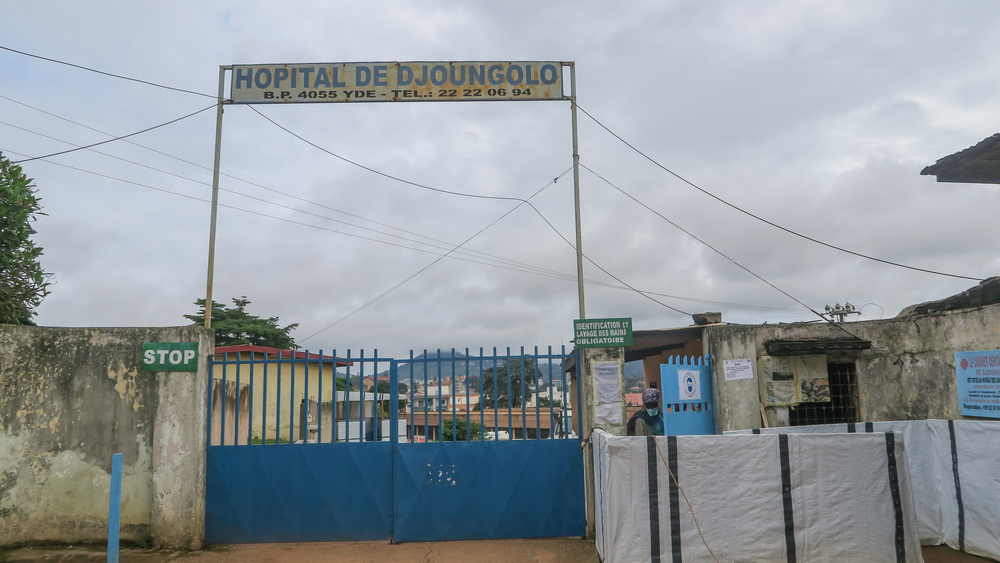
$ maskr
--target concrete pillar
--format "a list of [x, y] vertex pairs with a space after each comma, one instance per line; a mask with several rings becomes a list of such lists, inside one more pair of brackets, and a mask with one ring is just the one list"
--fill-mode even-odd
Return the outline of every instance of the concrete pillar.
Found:
[[[582, 409], [584, 438], [589, 438], [593, 429], [599, 428], [613, 435], [624, 435], [626, 431], [626, 412], [624, 392], [624, 348], [581, 348], [582, 364], [578, 373], [578, 379], [582, 385], [583, 403]], [[605, 420], [598, 421], [598, 400], [597, 383], [595, 366], [604, 363], [616, 363], [618, 367], [618, 399], [617, 403], [618, 423]], [[584, 452], [585, 488], [587, 531], [588, 538], [593, 538], [595, 533], [595, 498], [593, 452], [592, 444], [588, 439]], [[606, 415], [615, 407], [602, 406], [601, 412]]]
[[204, 542], [207, 409], [207, 399], [209, 376], [207, 357], [214, 353], [214, 340], [211, 331], [203, 329], [193, 330], [188, 328], [185, 341], [198, 340], [200, 357], [197, 372], [156, 372], [157, 398], [154, 417], [152, 450], [153, 484], [151, 511], [151, 531], [156, 545], [177, 549], [200, 550]]

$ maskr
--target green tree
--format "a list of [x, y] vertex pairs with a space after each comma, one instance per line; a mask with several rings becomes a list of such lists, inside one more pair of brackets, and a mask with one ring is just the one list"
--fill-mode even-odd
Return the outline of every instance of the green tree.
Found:
[[556, 407], [561, 407], [561, 400], [559, 399], [552, 400], [548, 397], [539, 397], [537, 404], [541, 407], [547, 407], [551, 406]]
[[[494, 408], [520, 407], [523, 403], [522, 388], [522, 377], [524, 382], [524, 395], [529, 395], [534, 384], [537, 373], [535, 359], [508, 359], [495, 368], [489, 367], [482, 372], [482, 390], [479, 403], [475, 405], [473, 410], [489, 409]], [[496, 389], [494, 394], [494, 382]]]
[[479, 422], [470, 421], [471, 427], [467, 425], [466, 419], [461, 418], [456, 419], [445, 419], [442, 423], [442, 431], [441, 435], [443, 441], [466, 441], [468, 438], [472, 440], [482, 440], [482, 428]]
[[[293, 349], [298, 347], [289, 333], [299, 325], [296, 323], [280, 328], [279, 317], [263, 318], [247, 313], [245, 309], [251, 303], [245, 295], [240, 298], [232, 298], [235, 307], [228, 308], [213, 300], [212, 307], [212, 327], [216, 332], [216, 346], [249, 345], [271, 347], [281, 349]], [[182, 316], [198, 325], [204, 325], [205, 299], [199, 299], [194, 303], [200, 308], [198, 314]]]
[[[376, 393], [376, 386], [378, 394], [390, 394], [391, 382], [387, 380], [378, 380], [376, 384], [369, 386], [368, 392]], [[404, 383], [399, 383], [397, 387], [398, 391], [397, 402], [398, 400], [398, 410], [402, 410], [405, 406], [407, 402], [406, 395], [408, 388]], [[390, 400], [379, 401], [380, 417], [389, 417], [388, 409]]]
[[36, 232], [31, 226], [37, 215], [43, 215], [32, 179], [26, 177], [20, 166], [12, 163], [0, 153], [0, 324], [34, 325], [32, 317], [36, 314], [34, 310], [49, 293], [48, 288], [52, 275], [43, 271], [38, 259], [42, 254], [42, 248], [35, 245], [30, 238]]

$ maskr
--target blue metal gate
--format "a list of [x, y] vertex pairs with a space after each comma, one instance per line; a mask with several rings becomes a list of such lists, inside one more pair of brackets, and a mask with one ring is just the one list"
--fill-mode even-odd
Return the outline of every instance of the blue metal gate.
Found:
[[566, 380], [565, 350], [514, 354], [440, 352], [401, 359], [359, 356], [287, 351], [248, 346], [218, 347], [211, 364], [206, 489], [206, 542], [212, 544], [262, 542], [391, 539], [396, 542], [584, 535], [585, 529], [582, 458], [570, 406], [580, 395]]

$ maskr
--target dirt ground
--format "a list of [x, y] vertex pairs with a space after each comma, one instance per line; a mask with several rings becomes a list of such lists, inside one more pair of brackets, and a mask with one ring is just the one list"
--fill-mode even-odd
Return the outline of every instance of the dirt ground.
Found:
[[[598, 563], [598, 558], [593, 542], [574, 538], [550, 539], [467, 541], [391, 544], [384, 542], [355, 542], [276, 544], [249, 544], [230, 546], [219, 546], [198, 552], [185, 552], [123, 548], [120, 555], [120, 563], [397, 563], [422, 562], [433, 563]], [[0, 551], [0, 563], [96, 563], [106, 561], [106, 553], [101, 546], [62, 546], [28, 548]], [[941, 546], [923, 548], [925, 563], [987, 563], [993, 560], [975, 557]]]

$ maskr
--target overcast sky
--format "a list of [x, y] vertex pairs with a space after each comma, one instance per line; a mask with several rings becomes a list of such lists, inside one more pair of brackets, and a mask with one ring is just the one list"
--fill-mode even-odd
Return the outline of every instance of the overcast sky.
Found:
[[[215, 95], [220, 64], [249, 63], [506, 60], [576, 62], [579, 106], [648, 156], [706, 190], [763, 218], [828, 243], [908, 265], [978, 278], [1000, 273], [1000, 187], [941, 183], [919, 173], [923, 167], [1000, 131], [1000, 3], [981, 1], [716, 1], [658, 2], [6, 2], [0, 22], [0, 45], [154, 83]], [[541, 216], [524, 205], [464, 245], [471, 254], [452, 254], [345, 321], [341, 320], [435, 261], [445, 248], [461, 243], [513, 208], [517, 202], [458, 197], [399, 183], [339, 160], [278, 129], [247, 106], [227, 106], [223, 128], [221, 202], [219, 217], [214, 299], [249, 296], [251, 313], [301, 324], [293, 334], [307, 349], [364, 349], [400, 356], [410, 349], [568, 345], [578, 308], [574, 250], [553, 229], [574, 240], [572, 172], [531, 199]], [[43, 266], [56, 281], [35, 320], [49, 326], [181, 326], [205, 292], [215, 111], [211, 110], [159, 129], [97, 148], [25, 163], [47, 213], [36, 222]], [[570, 104], [551, 102], [321, 104], [254, 107], [319, 147], [388, 174], [444, 190], [526, 199], [572, 167]], [[815, 310], [849, 300], [868, 318], [890, 317], [909, 304], [946, 297], [977, 282], [915, 272], [857, 258], [789, 235], [714, 201], [634, 152], [580, 113], [580, 163]], [[626, 283], [683, 312], [722, 311], [725, 322], [744, 323], [808, 321], [816, 316], [617, 191], [589, 171], [581, 168], [583, 250], [591, 259]], [[140, 130], [210, 107], [213, 99], [130, 82], [0, 50], [0, 151], [13, 160], [47, 154]], [[687, 326], [691, 318], [638, 295], [589, 263], [585, 264], [587, 317], [633, 317], [636, 329]]]

